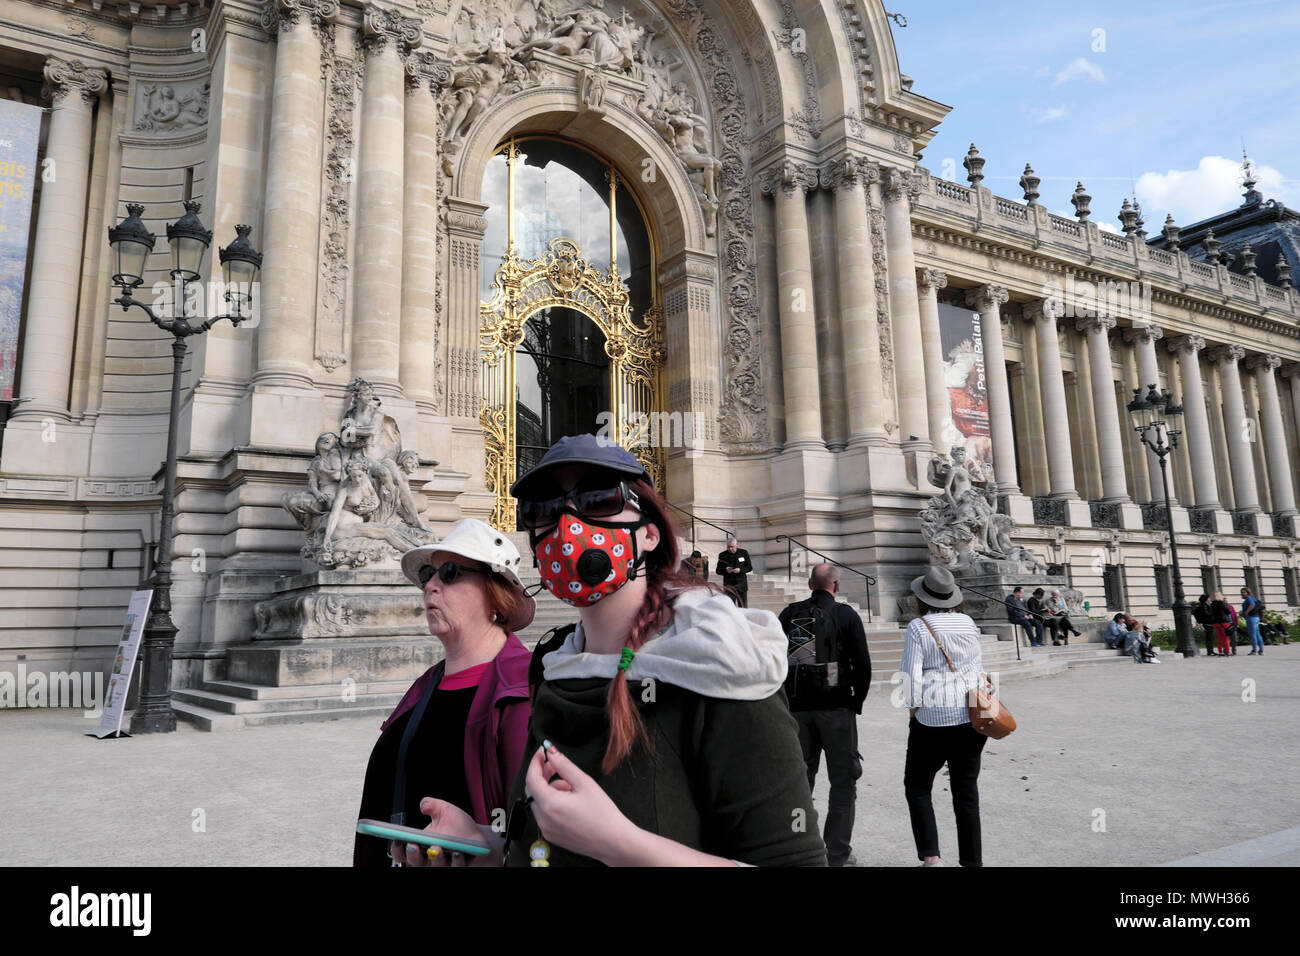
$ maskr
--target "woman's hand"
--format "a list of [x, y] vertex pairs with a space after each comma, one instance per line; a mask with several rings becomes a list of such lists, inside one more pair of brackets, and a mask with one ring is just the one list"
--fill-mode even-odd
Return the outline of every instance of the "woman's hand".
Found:
[[533, 798], [532, 811], [543, 837], [549, 842], [575, 853], [591, 857], [613, 866], [617, 855], [631, 844], [639, 830], [622, 813], [598, 783], [546, 741], [535, 754], [528, 768], [525, 784], [526, 792]]
[[390, 858], [409, 867], [435, 866], [500, 865], [502, 837], [490, 828], [478, 825], [466, 812], [446, 801], [425, 797], [420, 804], [420, 811], [430, 817], [430, 823], [423, 828], [428, 831], [451, 837], [487, 843], [494, 848], [491, 854], [479, 856], [456, 852], [439, 847], [431, 847], [410, 843], [393, 842], [390, 847]]

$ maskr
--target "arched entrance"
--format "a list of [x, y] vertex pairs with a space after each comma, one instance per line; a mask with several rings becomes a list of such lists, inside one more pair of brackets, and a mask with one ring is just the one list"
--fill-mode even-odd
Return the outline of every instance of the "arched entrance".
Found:
[[507, 531], [516, 527], [515, 504], [508, 489], [518, 474], [535, 464], [547, 447], [564, 434], [594, 433], [622, 443], [636, 453], [662, 489], [664, 452], [649, 443], [651, 417], [662, 410], [661, 379], [665, 356], [663, 323], [657, 284], [657, 250], [639, 198], [611, 163], [584, 147], [549, 135], [510, 138], [495, 150], [483, 177], [483, 201], [489, 204], [484, 240], [480, 319], [480, 348], [487, 489], [497, 497], [490, 521]]

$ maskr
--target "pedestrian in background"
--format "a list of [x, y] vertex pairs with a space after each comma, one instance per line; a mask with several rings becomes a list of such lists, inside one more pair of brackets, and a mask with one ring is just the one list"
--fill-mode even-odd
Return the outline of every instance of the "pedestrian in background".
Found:
[[983, 670], [979, 629], [963, 611], [963, 596], [949, 570], [932, 566], [925, 575], [911, 581], [920, 616], [908, 624], [901, 668], [910, 715], [904, 785], [918, 857], [924, 866], [942, 865], [931, 793], [935, 775], [947, 763], [957, 828], [959, 861], [962, 866], [982, 867], [982, 847], [977, 784], [983, 747], [987, 738], [972, 727], [968, 707], [968, 691], [977, 687]]
[[1215, 656], [1213, 647], [1215, 634], [1211, 620], [1211, 614], [1208, 602], [1208, 595], [1203, 593], [1199, 597], [1198, 601], [1192, 606], [1191, 613], [1194, 619], [1203, 628], [1206, 655], [1210, 657]]
[[737, 605], [747, 609], [747, 576], [752, 570], [752, 562], [746, 549], [739, 548], [736, 537], [728, 537], [727, 548], [719, 554], [715, 572], [721, 576], [724, 587], [730, 590]]
[[1219, 656], [1229, 656], [1231, 652], [1231, 646], [1229, 634], [1229, 625], [1233, 617], [1231, 606], [1225, 602], [1221, 593], [1216, 591], [1212, 596], [1210, 607], [1211, 622], [1216, 632]]
[[823, 833], [829, 866], [857, 866], [851, 844], [856, 802], [856, 780], [863, 774], [856, 718], [860, 714], [870, 686], [871, 670], [868, 646], [861, 618], [849, 605], [835, 601], [839, 583], [837, 569], [831, 564], [819, 564], [812, 570], [808, 583], [812, 595], [808, 599], [790, 604], [778, 616], [789, 642], [789, 670], [785, 685], [791, 711], [796, 720], [811, 791], [825, 750], [830, 789]]
[[1260, 617], [1263, 606], [1248, 587], [1241, 588], [1242, 605], [1240, 615], [1244, 619], [1246, 628], [1252, 644], [1252, 650], [1248, 656], [1255, 655], [1262, 655], [1264, 647], [1260, 629]]

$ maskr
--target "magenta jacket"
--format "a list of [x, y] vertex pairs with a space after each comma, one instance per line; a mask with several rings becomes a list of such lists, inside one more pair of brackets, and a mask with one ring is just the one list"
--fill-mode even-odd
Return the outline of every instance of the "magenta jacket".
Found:
[[[492, 824], [494, 810], [508, 811], [507, 798], [524, 756], [530, 712], [528, 673], [531, 653], [513, 633], [508, 633], [505, 644], [481, 678], [467, 719], [464, 754], [466, 779], [471, 799], [470, 813], [478, 824]], [[387, 730], [401, 715], [414, 708], [431, 680], [441, 680], [444, 664], [440, 661], [414, 682], [383, 724], [367, 768], [359, 818], [389, 819], [397, 745], [396, 735], [390, 736]], [[354, 845], [354, 866], [389, 866], [386, 843], [375, 838], [357, 835]], [[408, 821], [408, 825], [420, 827], [420, 821]]]

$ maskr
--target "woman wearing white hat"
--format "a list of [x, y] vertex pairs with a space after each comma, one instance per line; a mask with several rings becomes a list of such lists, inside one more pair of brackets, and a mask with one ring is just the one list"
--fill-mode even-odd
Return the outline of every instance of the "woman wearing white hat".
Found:
[[[423, 603], [430, 633], [443, 644], [446, 657], [417, 680], [384, 723], [368, 764], [359, 818], [384, 819], [419, 828], [429, 821], [419, 810], [421, 801], [429, 796], [455, 804], [481, 824], [490, 824], [506, 806], [509, 788], [523, 759], [529, 717], [528, 668], [531, 654], [515, 635], [532, 623], [535, 607], [518, 577], [519, 551], [507, 537], [482, 521], [467, 519], [459, 522], [441, 542], [407, 551], [401, 561], [406, 578], [423, 589]], [[358, 834], [354, 849], [354, 866], [390, 866], [390, 857], [401, 862], [421, 862], [424, 850]]]
[[947, 762], [957, 828], [959, 859], [961, 866], [983, 866], [977, 782], [985, 737], [971, 726], [968, 708], [968, 691], [976, 686], [983, 669], [979, 630], [971, 618], [963, 612], [963, 596], [949, 570], [932, 566], [925, 575], [912, 580], [911, 589], [918, 603], [918, 617], [908, 624], [901, 666], [904, 695], [911, 714], [904, 778], [905, 790], [918, 857], [925, 866], [941, 865], [938, 836], [931, 796], [934, 777]]

